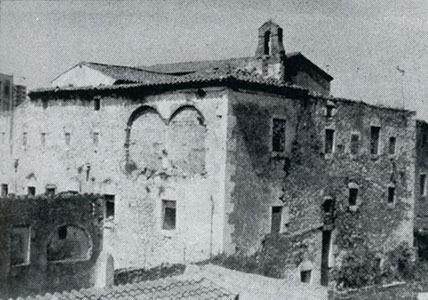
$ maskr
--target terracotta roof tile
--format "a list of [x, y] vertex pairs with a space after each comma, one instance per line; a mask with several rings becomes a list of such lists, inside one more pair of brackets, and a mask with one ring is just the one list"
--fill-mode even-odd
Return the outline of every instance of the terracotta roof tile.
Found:
[[105, 300], [109, 299], [126, 300], [143, 300], [147, 299], [158, 300], [164, 299], [203, 300], [215, 300], [219, 299], [230, 300], [236, 299], [237, 295], [232, 293], [204, 278], [196, 280], [180, 280], [173, 278], [159, 279], [161, 280], [142, 282], [120, 286], [114, 286], [109, 288], [99, 289], [95, 288], [83, 289], [79, 291], [73, 290], [70, 292], [57, 293], [53, 294], [48, 293], [42, 296], [27, 297], [28, 300], [37, 300], [35, 299], [48, 300], [56, 299], [65, 300], [77, 299], [88, 300]]

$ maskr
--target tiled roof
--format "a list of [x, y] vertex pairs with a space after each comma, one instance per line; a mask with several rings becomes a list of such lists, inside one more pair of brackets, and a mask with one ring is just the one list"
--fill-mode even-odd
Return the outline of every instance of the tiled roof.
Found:
[[[170, 74], [183, 74], [196, 72], [198, 71], [216, 68], [221, 68], [227, 66], [233, 67], [235, 68], [244, 67], [247, 63], [255, 60], [255, 57], [243, 57], [239, 58], [232, 58], [220, 60], [193, 61], [185, 62], [163, 64], [159, 64], [148, 66], [144, 66], [138, 67], [145, 70], [163, 73]], [[287, 59], [297, 56], [302, 54], [299, 52], [292, 52], [286, 54]]]
[[264, 77], [257, 73], [233, 67], [229, 65], [223, 66], [179, 76], [170, 76], [151, 81], [146, 81], [139, 83], [125, 84], [121, 84], [110, 86], [102, 86], [72, 87], [50, 88], [43, 88], [34, 90], [29, 93], [30, 97], [42, 95], [48, 93], [58, 93], [70, 91], [79, 91], [92, 90], [96, 91], [109, 90], [116, 90], [129, 89], [141, 87], [172, 86], [183, 84], [212, 83], [225, 84], [231, 80], [274, 87], [285, 87], [302, 90], [307, 90], [299, 86], [291, 84], [279, 79]]
[[173, 300], [177, 299], [196, 300], [231, 300], [238, 299], [238, 295], [230, 292], [216, 285], [210, 281], [204, 278], [196, 280], [179, 280], [172, 277], [154, 281], [150, 281], [131, 284], [100, 289], [92, 288], [88, 289], [74, 290], [70, 292], [54, 293], [55, 294], [48, 293], [42, 296], [38, 296], [23, 298], [17, 298], [17, 300], [105, 300], [109, 299], [124, 300], [142, 300], [149, 299], [154, 300], [159, 299], [169, 299]]
[[122, 83], [127, 82], [151, 82], [172, 77], [172, 75], [164, 74], [133, 67], [123, 66], [105, 64], [90, 62], [83, 62], [79, 64], [81, 64], [101, 72], [106, 75], [111, 77]]

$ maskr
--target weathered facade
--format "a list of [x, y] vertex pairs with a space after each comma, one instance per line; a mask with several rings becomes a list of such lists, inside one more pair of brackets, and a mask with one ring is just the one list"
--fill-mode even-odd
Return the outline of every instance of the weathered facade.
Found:
[[[0, 181], [6, 193], [21, 194], [69, 191], [106, 194], [103, 250], [114, 257], [115, 267], [146, 267], [160, 264], [202, 261], [220, 253], [249, 255], [261, 248], [266, 236], [278, 234], [291, 255], [283, 261], [284, 276], [307, 282], [327, 284], [330, 270], [353, 245], [362, 244], [379, 249], [380, 255], [404, 242], [413, 243], [415, 136], [414, 114], [404, 110], [385, 108], [328, 96], [332, 78], [302, 55], [285, 53], [282, 41], [282, 29], [271, 21], [260, 27], [256, 57], [197, 63], [184, 63], [132, 68], [87, 63], [75, 67], [58, 77], [52, 84], [60, 87], [30, 92], [31, 99], [0, 118], [1, 128], [13, 133], [1, 147], [2, 154]], [[14, 122], [6, 121], [13, 115]]]
[[97, 282], [97, 262], [102, 249], [104, 201], [100, 195], [68, 195], [64, 194], [55, 196], [2, 197], [0, 203], [0, 297], [5, 298], [44, 293], [48, 291], [59, 291], [92, 286]]

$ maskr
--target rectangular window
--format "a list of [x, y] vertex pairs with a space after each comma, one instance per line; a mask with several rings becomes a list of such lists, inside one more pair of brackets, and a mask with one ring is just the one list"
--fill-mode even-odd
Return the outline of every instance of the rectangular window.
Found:
[[94, 101], [94, 109], [95, 111], [99, 111], [100, 109], [100, 103], [101, 105], [100, 100], [99, 98], [95, 98]]
[[359, 135], [357, 134], [353, 134], [351, 135], [351, 139], [350, 150], [351, 154], [358, 154], [359, 150]]
[[373, 154], [379, 154], [379, 147], [380, 131], [380, 127], [372, 126], [371, 125], [370, 137], [371, 135], [370, 144], [370, 153]]
[[47, 109], [48, 107], [48, 100], [42, 100], [42, 107], [43, 109]]
[[115, 211], [115, 196], [113, 195], [104, 195], [105, 201], [105, 218], [107, 219], [112, 218], [110, 219], [114, 219]]
[[27, 132], [24, 132], [23, 135], [22, 145], [25, 146], [27, 145]]
[[420, 194], [421, 196], [425, 196], [426, 194], [426, 174], [421, 174], [420, 177]]
[[16, 226], [12, 228], [10, 238], [10, 257], [11, 265], [24, 265], [29, 264], [30, 256], [30, 226]]
[[47, 133], [43, 132], [41, 134], [41, 145], [44, 146], [46, 145], [46, 134]]
[[395, 187], [388, 187], [388, 204], [394, 204], [395, 200]]
[[27, 187], [27, 194], [30, 196], [35, 196], [36, 194], [36, 188], [34, 186], [31, 186]]
[[273, 119], [272, 134], [272, 151], [275, 152], [284, 152], [285, 150], [286, 129], [286, 121], [282, 119]]
[[283, 207], [281, 206], [274, 206], [272, 207], [271, 216], [271, 233], [280, 233], [281, 231], [282, 215], [282, 211]]
[[327, 105], [326, 108], [326, 116], [327, 118], [331, 118], [333, 116], [334, 106], [330, 105]]
[[164, 200], [162, 200], [162, 229], [167, 230], [174, 230], [176, 227], [176, 201]]
[[349, 205], [351, 206], [355, 206], [357, 205], [358, 189], [356, 188], [349, 188]]
[[335, 131], [331, 129], [326, 129], [325, 132], [325, 152], [326, 154], [331, 153], [333, 153], [334, 149], [334, 133]]
[[8, 184], [2, 184], [1, 187], [1, 196], [4, 197], [8, 195]]
[[303, 270], [299, 273], [301, 273], [301, 282], [304, 283], [310, 283], [311, 279], [311, 270], [307, 270], [303, 271]]
[[66, 134], [65, 132], [65, 142], [68, 147], [70, 145], [71, 135], [68, 131]]
[[394, 137], [390, 137], [389, 142], [388, 153], [392, 155], [395, 154], [396, 142], [396, 138]]
[[3, 144], [5, 144], [6, 140], [6, 133], [4, 132], [2, 132], [2, 137], [1, 135], [2, 143]]
[[49, 183], [46, 187], [46, 195], [49, 196], [54, 196], [56, 192], [56, 185], [50, 184]]
[[100, 145], [99, 144], [99, 132], [93, 132], [92, 139], [93, 137], [93, 144], [96, 146]]

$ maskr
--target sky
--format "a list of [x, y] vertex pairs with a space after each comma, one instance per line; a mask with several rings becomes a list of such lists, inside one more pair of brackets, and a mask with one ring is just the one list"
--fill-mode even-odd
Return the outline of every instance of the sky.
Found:
[[418, 118], [428, 119], [428, 0], [269, 0], [207, 0], [77, 1], [22, 1], [0, 0], [0, 73], [14, 74], [16, 82], [27, 85], [31, 89], [49, 86], [51, 79], [81, 61], [90, 61], [122, 65], [137, 66], [174, 62], [249, 56], [254, 55], [257, 43], [257, 28], [270, 18], [284, 28], [284, 44], [286, 52], [299, 51], [335, 78], [332, 82], [332, 95], [382, 105], [416, 110]]

